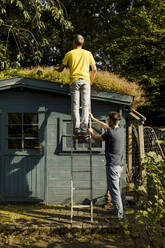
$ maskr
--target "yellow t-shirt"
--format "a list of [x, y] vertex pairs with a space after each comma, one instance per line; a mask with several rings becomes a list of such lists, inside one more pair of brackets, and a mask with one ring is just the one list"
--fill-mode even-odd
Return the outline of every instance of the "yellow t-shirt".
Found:
[[69, 67], [70, 71], [70, 82], [71, 84], [76, 80], [80, 78], [82, 78], [88, 82], [90, 83], [90, 71], [89, 73], [90, 66], [95, 65], [95, 61], [92, 54], [88, 51], [84, 49], [81, 49], [77, 48], [79, 49], [74, 49], [70, 51], [67, 53], [66, 54], [63, 60], [62, 64]]

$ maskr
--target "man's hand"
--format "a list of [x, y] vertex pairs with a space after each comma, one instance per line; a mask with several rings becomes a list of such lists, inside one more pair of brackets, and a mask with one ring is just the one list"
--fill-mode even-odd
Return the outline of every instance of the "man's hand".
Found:
[[95, 135], [92, 128], [90, 128], [89, 127], [88, 132], [92, 137], [95, 141], [96, 140], [102, 141], [102, 136], [100, 135]]
[[56, 72], [57, 71], [59, 70], [59, 66], [57, 66], [53, 68]]
[[105, 129], [110, 129], [109, 125], [97, 119], [90, 113], [89, 114], [89, 115], [92, 121], [93, 120], [95, 122], [101, 127]]
[[93, 115], [91, 114], [93, 113], [89, 113], [89, 115], [92, 121], [93, 120], [95, 119]]
[[88, 131], [89, 134], [93, 135], [93, 129], [91, 128], [89, 128]]
[[62, 64], [59, 66], [55, 66], [54, 69], [55, 71], [62, 72], [63, 70], [66, 66]]

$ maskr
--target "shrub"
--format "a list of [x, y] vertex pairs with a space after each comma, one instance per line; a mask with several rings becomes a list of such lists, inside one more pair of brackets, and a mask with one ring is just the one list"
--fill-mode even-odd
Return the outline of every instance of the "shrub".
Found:
[[[143, 164], [143, 168], [145, 175], [141, 180], [140, 184], [135, 186], [134, 189], [138, 196], [137, 207], [135, 210], [127, 211], [131, 213], [131, 215], [128, 219], [128, 223], [125, 226], [126, 232], [137, 241], [136, 246], [142, 248], [142, 247], [149, 248], [165, 248], [165, 161], [159, 155], [157, 156], [154, 152], [149, 152]], [[146, 187], [144, 186], [146, 182]]]

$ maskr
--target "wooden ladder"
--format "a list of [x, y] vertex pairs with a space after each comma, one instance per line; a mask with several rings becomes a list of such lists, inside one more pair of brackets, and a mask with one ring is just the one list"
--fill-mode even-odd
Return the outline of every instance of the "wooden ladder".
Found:
[[[89, 135], [87, 136], [89, 144], [88, 152], [89, 158], [89, 170], [85, 170], [75, 169], [74, 166], [74, 162], [75, 158], [79, 156], [79, 154], [76, 154], [76, 152], [74, 148], [74, 142], [76, 138], [73, 134], [73, 132], [72, 131], [71, 151], [71, 171], [70, 169], [71, 175], [70, 185], [71, 203], [71, 226], [73, 222], [74, 210], [75, 209], [91, 208], [90, 209], [90, 218], [92, 223], [93, 221], [93, 187], [92, 168], [92, 140], [91, 135]], [[90, 192], [90, 204], [86, 205], [74, 205], [74, 191], [78, 191], [79, 190], [89, 190]], [[90, 174], [90, 186], [88, 187], [74, 187], [74, 174], [77, 173], [84, 173], [85, 176], [87, 172], [88, 173]], [[90, 118], [89, 125], [91, 128], [91, 120]], [[73, 121], [72, 123], [72, 129], [73, 131]]]

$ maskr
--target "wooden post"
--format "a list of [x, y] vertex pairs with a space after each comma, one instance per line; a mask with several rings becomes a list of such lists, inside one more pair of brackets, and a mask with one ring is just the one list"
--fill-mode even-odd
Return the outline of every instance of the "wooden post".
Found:
[[132, 179], [132, 123], [129, 123], [128, 130], [128, 161], [127, 159], [128, 165], [128, 176], [131, 183]]
[[[139, 123], [138, 128], [139, 144], [139, 149], [140, 155], [141, 165], [144, 161], [145, 154], [144, 145], [144, 130], [143, 123]], [[141, 168], [140, 167], [140, 172], [142, 180], [144, 180], [145, 175], [146, 175], [145, 171], [142, 172]], [[145, 181], [144, 184], [146, 185]]]

